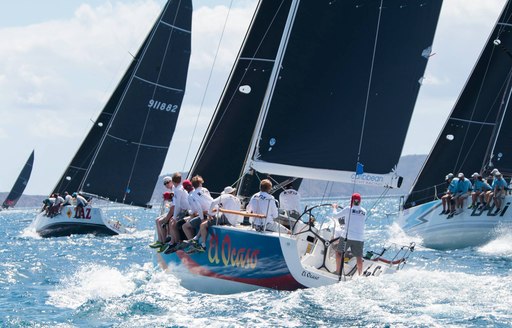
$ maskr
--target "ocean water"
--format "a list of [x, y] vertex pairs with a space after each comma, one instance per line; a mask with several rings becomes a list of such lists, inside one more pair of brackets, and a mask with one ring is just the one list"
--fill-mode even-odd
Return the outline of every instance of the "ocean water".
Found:
[[[361, 278], [327, 287], [287, 292], [261, 289], [253, 292], [228, 295], [210, 295], [185, 290], [172, 274], [166, 274], [153, 266], [151, 250], [147, 245], [153, 241], [153, 220], [158, 211], [118, 207], [106, 209], [107, 214], [116, 217], [128, 216], [136, 218], [134, 224], [137, 229], [134, 234], [110, 237], [96, 237], [88, 235], [43, 239], [37, 236], [29, 227], [30, 221], [35, 217], [37, 209], [17, 209], [0, 212], [0, 327], [205, 327], [342, 327], [346, 326], [395, 327], [512, 327], [512, 231], [500, 231], [494, 240], [481, 247], [450, 251], [438, 251], [418, 246], [403, 270], [395, 274], [377, 277]], [[372, 214], [368, 220], [366, 248], [376, 248], [393, 243], [407, 244], [411, 241], [421, 242], [403, 234], [387, 213], [395, 211], [397, 199], [388, 199], [371, 210]]]

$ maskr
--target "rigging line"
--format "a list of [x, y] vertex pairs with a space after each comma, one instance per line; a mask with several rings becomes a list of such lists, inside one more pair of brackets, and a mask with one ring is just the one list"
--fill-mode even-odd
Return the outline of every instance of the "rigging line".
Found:
[[[270, 29], [273, 25], [278, 13], [280, 12], [283, 5], [284, 1], [281, 2], [265, 32], [254, 52], [253, 59], [260, 49], [262, 45], [264, 40], [266, 40], [268, 33]], [[226, 105], [226, 108], [229, 108], [238, 90], [241, 83], [245, 78], [250, 69], [252, 64], [256, 60], [252, 59], [243, 57], [249, 61], [247, 68], [243, 73], [242, 77], [239, 80], [237, 87], [229, 99]], [[211, 134], [215, 134], [220, 125], [220, 122], [222, 122], [223, 118], [226, 114], [227, 110], [225, 110], [221, 115], [218, 121], [219, 122], [212, 130]], [[206, 148], [212, 141], [212, 139], [207, 140], [203, 148]], [[194, 161], [198, 162], [202, 159], [202, 154], [197, 154], [200, 156]], [[220, 106], [222, 99], [221, 99], [218, 106]], [[275, 65], [275, 58], [273, 61]], [[213, 119], [212, 122], [213, 125]]]
[[[504, 29], [506, 25], [507, 24], [499, 24], [500, 27], [499, 28], [497, 37], [498, 39]], [[507, 2], [504, 8], [503, 9], [503, 13], [506, 13], [509, 9], [510, 5], [510, 1], [507, 1]], [[508, 17], [504, 17], [504, 21], [507, 22], [509, 21], [511, 16], [512, 16], [512, 12]]]
[[[376, 50], [378, 41], [379, 32], [383, 6], [383, 0], [380, 0], [379, 13], [377, 21], [373, 51], [369, 77], [364, 111], [358, 150], [357, 159], [357, 163], [359, 163], [362, 146], [363, 139], [364, 135], [364, 131], [369, 100], [370, 94], [371, 85], [373, 76], [373, 71], [375, 63]], [[345, 241], [347, 240], [351, 214], [350, 210], [348, 217], [348, 223], [345, 229]], [[352, 195], [355, 191], [356, 185], [356, 179], [354, 179], [352, 191]], [[340, 280], [342, 272], [341, 274], [342, 268], [340, 271]], [[342, 258], [342, 264], [344, 262]]]
[[[139, 154], [149, 118], [152, 111], [151, 109], [147, 109], [146, 116], [141, 134], [140, 133], [139, 141], [136, 148], [136, 152], [132, 162], [132, 165], [124, 193], [123, 198], [123, 202], [124, 204], [129, 189]], [[166, 59], [167, 54], [171, 45], [172, 36], [173, 36], [175, 29], [171, 27], [170, 31], [165, 49], [162, 55], [158, 73], [157, 78], [153, 87], [153, 91], [152, 98], [155, 96], [159, 83], [162, 72], [162, 68]], [[180, 14], [181, 1], [180, 1], [175, 11], [172, 26], [176, 26], [176, 23], [179, 12]], [[163, 22], [164, 14], [167, 10], [170, 2], [166, 2], [166, 7], [162, 13], [159, 19], [159, 24]], [[134, 70], [133, 77], [136, 77], [138, 67]], [[153, 32], [154, 34], [158, 30], [159, 26], [157, 24]], [[150, 44], [149, 42], [144, 52], [146, 52]]]
[[199, 109], [198, 115], [197, 115], [193, 130], [188, 147], [184, 161], [182, 171], [185, 171], [185, 168], [192, 145], [193, 140], [197, 129], [199, 119], [201, 114], [208, 90], [213, 73], [214, 68], [216, 63], [220, 48], [224, 35], [231, 11], [233, 3], [233, 0], [231, 0], [227, 15], [224, 24], [219, 41], [217, 47], [213, 62], [212, 67], [209, 74]]
[[[380, 3], [375, 38], [372, 57], [372, 61], [370, 69], [365, 105], [362, 124], [357, 157], [357, 163], [359, 163], [362, 146], [362, 143], [364, 135], [364, 131], [369, 100], [372, 79], [377, 45], [383, 6], [383, 0], [381, 0]], [[344, 256], [346, 249], [347, 243], [345, 243], [343, 252], [342, 253], [342, 257], [339, 280], [340, 281], [342, 277], [343, 273]], [[349, 228], [350, 223], [351, 211], [349, 211], [348, 219], [348, 223], [345, 228], [345, 235], [344, 240], [347, 241]], [[355, 191], [356, 185], [356, 179], [354, 179], [352, 191], [352, 195]], [[351, 201], [352, 204], [352, 198]]]
[[[495, 150], [496, 145], [503, 125], [504, 118], [506, 114], [512, 94], [512, 87], [510, 87], [509, 90], [507, 99], [505, 104], [504, 105], [503, 111], [500, 122], [495, 138], [493, 146], [491, 151], [491, 155], [493, 155]], [[510, 86], [510, 76], [508, 82]], [[504, 96], [505, 98], [505, 93]]]
[[[466, 162], [470, 155], [470, 151], [477, 142], [482, 131], [485, 125], [493, 125], [494, 127], [493, 132], [496, 128], [497, 122], [493, 123], [489, 123], [481, 124], [477, 132], [473, 133], [473, 141], [470, 145], [465, 152], [464, 158], [459, 166], [462, 167]], [[492, 106], [489, 108], [493, 108], [494, 104], [497, 102], [499, 94], [504, 91], [503, 99], [505, 96], [506, 90], [509, 83], [510, 82], [506, 82], [508, 83], [503, 84], [501, 88], [498, 91]], [[480, 170], [482, 170], [485, 165], [487, 155], [485, 155], [483, 161], [481, 165]], [[485, 122], [490, 115], [490, 111], [488, 111], [484, 120]], [[490, 143], [487, 148], [486, 154], [488, 154], [488, 149], [489, 151]], [[512, 72], [509, 72], [509, 77], [510, 75]], [[506, 79], [509, 81], [510, 77]], [[477, 124], [479, 123], [471, 122]], [[468, 132], [466, 130], [466, 135]]]
[[[462, 143], [456, 158], [455, 163], [454, 169], [458, 169], [456, 171], [460, 169], [467, 158], [468, 154], [467, 150], [463, 147], [465, 144], [468, 137], [469, 129], [473, 120], [474, 114], [475, 116], [477, 106], [479, 102], [482, 91], [487, 80], [487, 76], [489, 72], [491, 64], [492, 59], [494, 54], [495, 48], [493, 47], [486, 66], [484, 75], [480, 84], [478, 92], [472, 109], [471, 114], [468, 125], [468, 127], [465, 132], [464, 136], [462, 140]], [[461, 164], [460, 159], [463, 153], [467, 155], [464, 160]], [[491, 114], [488, 111], [487, 115]], [[481, 131], [482, 127], [481, 125], [480, 129]], [[476, 141], [474, 139], [473, 143]]]
[[380, 202], [386, 195], [389, 191], [392, 188], [384, 188], [384, 190], [381, 194], [373, 204], [371, 208], [367, 210], [368, 216], [367, 214], [366, 219], [368, 219], [371, 215], [372, 211]]
[[[489, 143], [486, 150], [484, 154], [485, 156], [482, 163], [482, 168], [489, 168], [492, 164], [491, 160], [493, 155], [495, 145], [495, 141], [497, 141], [498, 135], [497, 129], [500, 128], [500, 125], [496, 124], [491, 134], [489, 139]], [[510, 68], [506, 80], [506, 82], [498, 92], [498, 96], [502, 91], [503, 93], [501, 98], [501, 102], [499, 106], [498, 111], [495, 119], [497, 123], [502, 112], [504, 117], [504, 111], [506, 111], [506, 108], [503, 109], [504, 101], [506, 97], [507, 89], [510, 88], [510, 85], [512, 77], [512, 68]], [[493, 142], [493, 139], [497, 139]]]
[[[358, 152], [357, 157], [357, 161], [359, 162], [362, 146], [362, 140], [363, 142], [365, 124], [369, 101], [371, 85], [373, 76], [373, 72], [375, 63], [375, 59], [377, 46], [379, 36], [379, 32], [382, 13], [383, 5], [383, 0], [381, 0], [380, 3], [376, 31], [371, 64], [366, 97], [362, 123], [360, 139]], [[354, 183], [355, 185], [355, 180]]]

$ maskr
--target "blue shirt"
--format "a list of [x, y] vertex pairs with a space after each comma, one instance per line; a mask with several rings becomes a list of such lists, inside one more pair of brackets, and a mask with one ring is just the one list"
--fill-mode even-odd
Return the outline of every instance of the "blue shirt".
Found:
[[451, 182], [449, 186], [448, 187], [448, 191], [453, 194], [455, 194], [457, 191], [457, 187], [459, 179], [458, 178], [454, 178]]
[[473, 190], [476, 191], [486, 191], [491, 189], [491, 187], [487, 182], [480, 180], [477, 179], [474, 183]]
[[457, 185], [457, 192], [460, 193], [465, 193], [471, 190], [471, 183], [468, 179], [464, 179], [464, 180], [459, 179]]
[[502, 178], [495, 178], [493, 181], [492, 186], [493, 190], [497, 190], [495, 189], [501, 190], [503, 186], [503, 190], [506, 186], [507, 188], [507, 185], [504, 179]]

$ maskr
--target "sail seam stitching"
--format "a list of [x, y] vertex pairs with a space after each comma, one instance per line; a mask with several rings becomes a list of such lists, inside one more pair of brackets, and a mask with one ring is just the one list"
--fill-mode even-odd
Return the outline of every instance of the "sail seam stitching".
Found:
[[164, 25], [168, 26], [172, 28], [183, 32], [188, 33], [190, 34], [191, 32], [190, 30], [186, 30], [182, 28], [176, 26], [168, 23], [164, 21], [161, 20], [160, 22]]

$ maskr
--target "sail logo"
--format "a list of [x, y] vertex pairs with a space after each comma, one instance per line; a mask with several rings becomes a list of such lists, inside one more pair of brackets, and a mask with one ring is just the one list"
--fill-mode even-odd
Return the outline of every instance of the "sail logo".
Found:
[[75, 213], [74, 218], [79, 219], [91, 219], [91, 208], [87, 208], [77, 207], [75, 209]]
[[178, 105], [172, 104], [168, 104], [164, 102], [159, 101], [152, 99], [150, 99], [148, 103], [147, 107], [153, 109], [163, 111], [174, 113], [176, 113], [178, 108]]
[[359, 184], [372, 185], [382, 185], [384, 181], [383, 177], [379, 175], [361, 174], [357, 174], [357, 176], [354, 172], [351, 176], [352, 181], [354, 181]]
[[486, 216], [498, 216], [502, 217], [505, 213], [509, 207], [511, 203], [507, 202], [502, 210], [498, 212], [495, 212], [495, 204], [493, 204], [488, 208], [479, 208], [475, 207], [471, 213], [470, 216], [480, 216], [485, 212], [486, 212]]
[[212, 233], [209, 243], [208, 252], [208, 259], [210, 263], [215, 264], [221, 263], [225, 266], [240, 267], [240, 268], [253, 269], [257, 266], [259, 251], [258, 249], [242, 248], [238, 248], [232, 247], [230, 236], [226, 235], [223, 239], [222, 242], [219, 246], [219, 240], [217, 234]]

